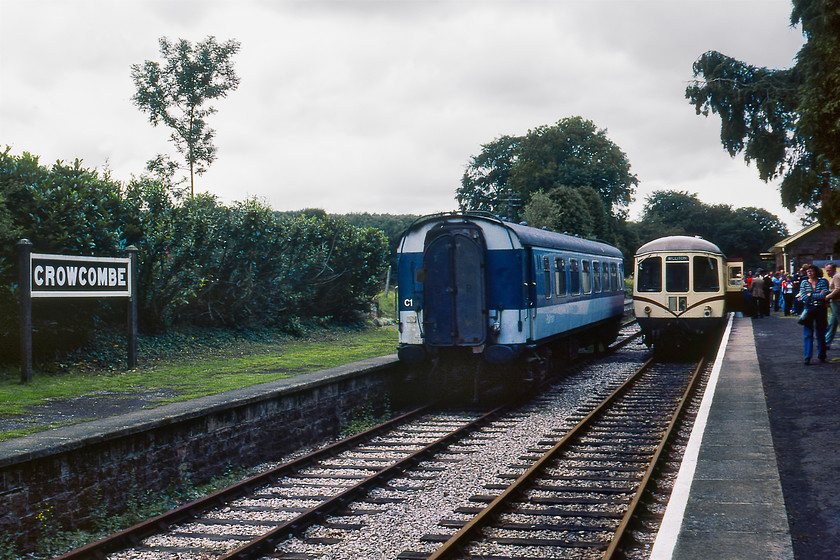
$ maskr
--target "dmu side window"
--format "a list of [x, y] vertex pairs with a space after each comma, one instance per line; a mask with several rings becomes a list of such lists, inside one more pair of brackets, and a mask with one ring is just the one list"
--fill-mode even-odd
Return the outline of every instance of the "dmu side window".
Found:
[[640, 292], [662, 292], [662, 261], [661, 257], [648, 257], [639, 261], [637, 267], [637, 290]]
[[600, 264], [597, 260], [592, 262], [593, 284], [593, 293], [597, 293], [601, 292], [601, 277]]
[[544, 284], [545, 282], [544, 291], [546, 299], [550, 299], [552, 295], [552, 276], [551, 272], [550, 259], [546, 255], [543, 260]]
[[689, 264], [687, 256], [668, 256], [666, 259], [666, 291], [673, 293], [681, 293], [689, 291]]
[[693, 278], [694, 290], [698, 292], [718, 292], [720, 289], [720, 276], [718, 268], [718, 262], [715, 258], [696, 256], [693, 259]]
[[591, 293], [591, 278], [590, 261], [586, 260], [582, 260], [581, 263], [582, 272], [581, 275], [582, 292], [586, 294]]
[[566, 273], [565, 260], [562, 258], [555, 258], [555, 292], [558, 297], [566, 296]]
[[569, 259], [570, 277], [570, 293], [576, 295], [580, 293], [580, 284], [579, 263], [577, 259]]
[[617, 267], [615, 263], [610, 263], [611, 291], [619, 291], [619, 285], [618, 278]]

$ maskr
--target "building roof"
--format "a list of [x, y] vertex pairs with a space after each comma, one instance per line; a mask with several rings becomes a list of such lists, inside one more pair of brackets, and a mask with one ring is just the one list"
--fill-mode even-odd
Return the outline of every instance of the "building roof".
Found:
[[815, 222], [810, 225], [788, 237], [781, 240], [770, 248], [770, 252], [775, 253], [782, 252], [786, 247], [811, 233], [820, 227], [820, 222]]

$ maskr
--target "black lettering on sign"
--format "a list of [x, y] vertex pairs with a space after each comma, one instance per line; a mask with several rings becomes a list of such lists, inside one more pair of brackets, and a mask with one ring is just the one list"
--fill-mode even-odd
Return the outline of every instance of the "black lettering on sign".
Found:
[[130, 258], [86, 257], [40, 254], [32, 253], [30, 261], [30, 280], [32, 297], [131, 297]]

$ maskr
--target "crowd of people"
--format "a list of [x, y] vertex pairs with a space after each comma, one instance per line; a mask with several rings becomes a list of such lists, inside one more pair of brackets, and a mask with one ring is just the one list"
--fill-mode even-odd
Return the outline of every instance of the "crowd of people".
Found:
[[[814, 341], [816, 341], [817, 357], [820, 362], [825, 362], [840, 323], [840, 273], [833, 262], [825, 265], [825, 276], [819, 267], [813, 264], [803, 266], [794, 274], [784, 274], [780, 272], [766, 272], [761, 269], [747, 272], [744, 285], [744, 313], [755, 319], [769, 316], [772, 310], [776, 312], [782, 311], [786, 315], [797, 315], [803, 328], [804, 361], [805, 365], [810, 365], [813, 354]], [[828, 312], [830, 308], [831, 314], [829, 319]]]

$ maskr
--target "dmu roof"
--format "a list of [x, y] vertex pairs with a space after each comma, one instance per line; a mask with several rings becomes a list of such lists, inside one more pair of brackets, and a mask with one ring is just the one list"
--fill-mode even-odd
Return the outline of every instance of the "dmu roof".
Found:
[[636, 253], [638, 255], [655, 252], [699, 251], [713, 253], [723, 256], [722, 251], [714, 244], [699, 237], [681, 236], [667, 236], [649, 242], [640, 247]]

